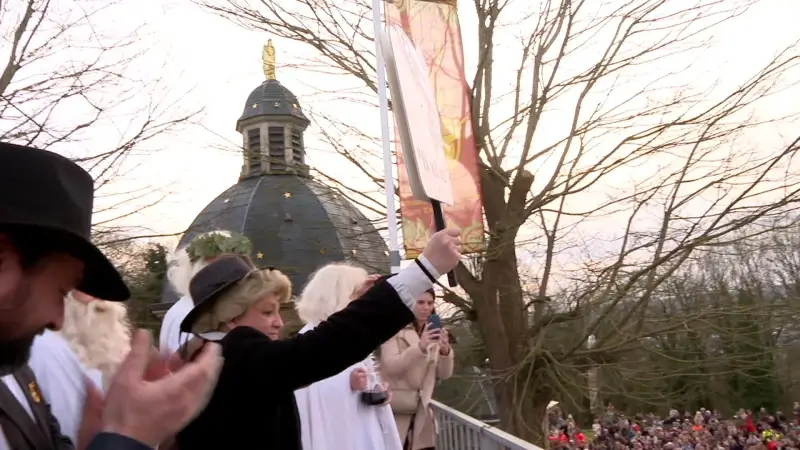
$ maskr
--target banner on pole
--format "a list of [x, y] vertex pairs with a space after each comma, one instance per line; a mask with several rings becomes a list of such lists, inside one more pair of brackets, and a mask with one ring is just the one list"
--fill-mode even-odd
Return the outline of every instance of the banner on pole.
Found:
[[[481, 199], [477, 149], [471, 121], [469, 86], [464, 71], [461, 33], [455, 1], [437, 2], [418, 0], [404, 0], [385, 4], [386, 26], [398, 25], [403, 29], [422, 54], [429, 69], [429, 79], [435, 93], [454, 198], [451, 206], [444, 205], [444, 214], [448, 224], [460, 228], [462, 232], [462, 254], [481, 252], [485, 249], [483, 218], [483, 207]], [[435, 228], [431, 203], [415, 199], [408, 178], [400, 142], [395, 141], [398, 167], [400, 207], [404, 248], [408, 259], [417, 257], [422, 251]]]
[[394, 118], [401, 145], [403, 159], [412, 193], [417, 200], [428, 201], [436, 201], [449, 205], [453, 205], [453, 194], [447, 159], [444, 153], [445, 148], [436, 98], [428, 79], [430, 71], [427, 67], [424, 58], [401, 27], [394, 25], [389, 25], [378, 38], [386, 67], [387, 78], [392, 95]]

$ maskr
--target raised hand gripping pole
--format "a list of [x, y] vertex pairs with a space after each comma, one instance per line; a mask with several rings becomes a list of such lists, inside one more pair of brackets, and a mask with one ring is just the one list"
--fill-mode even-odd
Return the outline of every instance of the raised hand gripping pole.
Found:
[[[437, 200], [432, 199], [430, 200], [433, 210], [434, 219], [436, 230], [439, 231], [444, 230], [446, 227], [443, 211], [441, 203]], [[447, 273], [448, 283], [449, 287], [455, 287], [458, 285], [456, 275], [454, 270]]]

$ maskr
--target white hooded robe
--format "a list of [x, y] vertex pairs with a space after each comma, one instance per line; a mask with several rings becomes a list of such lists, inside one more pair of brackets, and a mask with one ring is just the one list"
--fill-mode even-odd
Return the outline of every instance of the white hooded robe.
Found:
[[187, 295], [182, 297], [174, 304], [169, 309], [163, 319], [159, 339], [159, 349], [163, 352], [171, 354], [177, 351], [188, 339], [189, 335], [180, 331], [180, 325], [189, 313], [194, 308], [194, 303], [191, 297]]
[[[359, 393], [352, 390], [350, 384], [350, 373], [358, 367], [368, 369], [374, 362], [369, 358], [331, 377], [294, 392], [301, 422], [301, 437], [303, 450], [402, 450], [402, 445], [390, 406], [370, 406], [360, 402]], [[314, 325], [307, 324], [300, 332], [301, 334], [313, 329]]]
[[77, 444], [78, 431], [82, 418], [83, 407], [86, 394], [86, 382], [92, 382], [98, 389], [103, 390], [103, 374], [98, 370], [85, 367], [71, 348], [67, 340], [58, 333], [48, 330], [34, 340], [29, 361], [29, 365], [34, 373], [44, 398], [50, 405], [52, 413], [58, 420], [62, 434], [69, 437], [73, 442]]

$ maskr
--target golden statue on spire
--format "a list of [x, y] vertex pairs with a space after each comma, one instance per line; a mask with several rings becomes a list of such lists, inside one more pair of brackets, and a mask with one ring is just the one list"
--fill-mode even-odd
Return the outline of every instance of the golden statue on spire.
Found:
[[276, 80], [276, 53], [271, 39], [269, 39], [267, 43], [263, 48], [262, 58], [263, 66], [263, 70], [267, 80]]

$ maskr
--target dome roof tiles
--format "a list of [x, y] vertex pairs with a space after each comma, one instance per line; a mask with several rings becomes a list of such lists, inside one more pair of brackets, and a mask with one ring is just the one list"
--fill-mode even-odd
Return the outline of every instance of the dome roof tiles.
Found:
[[252, 91], [249, 95], [239, 122], [255, 117], [264, 116], [290, 116], [298, 119], [308, 125], [309, 121], [305, 115], [296, 96], [290, 90], [285, 87], [277, 80], [266, 80]]
[[[388, 272], [389, 264], [385, 242], [367, 218], [345, 198], [328, 187], [308, 177], [293, 175], [269, 175], [242, 180], [229, 188], [206, 206], [193, 222], [179, 244], [180, 249], [198, 234], [213, 230], [229, 230], [244, 234], [253, 241], [253, 260], [261, 267], [277, 267], [293, 281], [294, 292], [298, 293], [313, 272], [324, 265], [333, 262], [352, 261], [374, 272]], [[162, 301], [169, 302], [177, 300], [177, 296], [167, 287]]]

